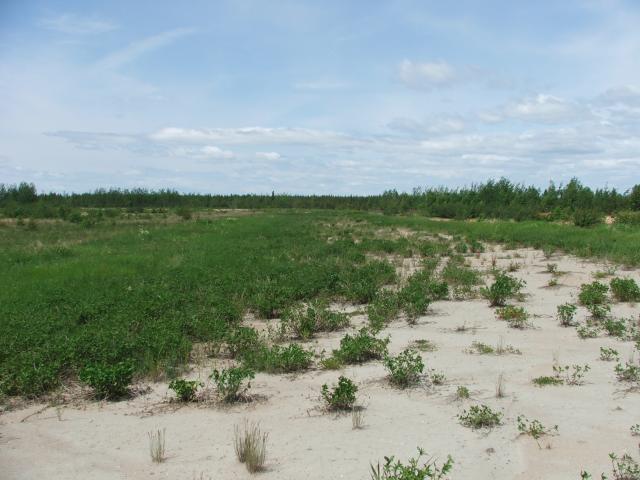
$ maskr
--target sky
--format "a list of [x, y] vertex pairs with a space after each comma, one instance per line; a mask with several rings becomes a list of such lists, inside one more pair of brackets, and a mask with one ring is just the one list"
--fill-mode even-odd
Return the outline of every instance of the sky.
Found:
[[576, 177], [588, 186], [627, 189], [640, 181], [640, 2], [617, 0], [462, 1], [396, 0], [235, 0], [177, 1], [0, 0], [0, 183], [34, 182], [40, 191], [81, 192], [102, 188], [168, 188], [186, 192], [235, 193], [372, 194], [391, 189], [410, 191], [415, 187], [460, 187], [504, 176], [515, 182], [542, 187]]

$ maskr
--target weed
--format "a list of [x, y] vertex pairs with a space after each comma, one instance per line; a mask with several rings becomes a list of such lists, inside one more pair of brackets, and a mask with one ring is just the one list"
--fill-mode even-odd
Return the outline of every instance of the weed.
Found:
[[340, 358], [333, 356], [322, 359], [319, 364], [325, 369], [330, 370], [336, 370], [341, 368], [345, 365], [344, 364], [340, 359]]
[[348, 334], [344, 336], [341, 340], [339, 349], [333, 351], [333, 356], [337, 358], [342, 362], [348, 364], [362, 363], [370, 360], [383, 358], [387, 353], [387, 346], [390, 338], [380, 339], [371, 334], [367, 328], [362, 328], [356, 335], [352, 336]]
[[243, 356], [243, 362], [244, 366], [257, 371], [261, 371], [271, 373], [289, 373], [307, 369], [312, 363], [313, 352], [305, 350], [297, 344], [293, 343], [285, 347], [275, 345], [271, 347], [262, 346], [252, 351], [247, 351]]
[[576, 305], [569, 303], [558, 305], [557, 310], [557, 318], [561, 326], [565, 327], [569, 327], [576, 326], [575, 316], [577, 309]]
[[540, 387], [545, 386], [553, 385], [553, 386], [557, 385], [561, 385], [564, 383], [563, 379], [553, 376], [543, 376], [532, 379], [532, 381], [535, 385]]
[[352, 412], [352, 429], [356, 430], [364, 428], [365, 422], [365, 417], [364, 408], [354, 405]]
[[401, 309], [398, 296], [396, 293], [388, 291], [382, 291], [377, 294], [372, 303], [367, 306], [367, 315], [371, 329], [375, 332], [379, 331], [385, 326], [397, 317]]
[[571, 385], [582, 385], [584, 382], [583, 378], [586, 373], [590, 370], [590, 366], [586, 364], [584, 366], [576, 365], [571, 366], [567, 365], [563, 366], [558, 365], [554, 365], [553, 368], [554, 374], [557, 379], [561, 379], [564, 384]]
[[[253, 379], [255, 375], [253, 370], [245, 367], [232, 367], [219, 371], [215, 369], [211, 376], [216, 385], [218, 395], [221, 400], [225, 402], [230, 403], [237, 401], [244, 396], [251, 386], [248, 380]], [[243, 384], [247, 381], [246, 386]]]
[[169, 388], [174, 391], [179, 399], [184, 402], [189, 402], [194, 400], [198, 388], [205, 386], [202, 382], [195, 380], [190, 381], [182, 379], [177, 379], [170, 382]]
[[437, 345], [431, 341], [426, 339], [419, 339], [412, 342], [410, 346], [415, 349], [425, 352], [433, 352], [437, 350]]
[[370, 465], [371, 473], [371, 480], [425, 480], [429, 479], [436, 480], [440, 480], [445, 479], [453, 467], [453, 460], [449, 455], [446, 462], [439, 467], [433, 457], [423, 462], [421, 460], [425, 453], [423, 449], [418, 448], [418, 456], [410, 459], [406, 465], [399, 461], [393, 456], [385, 457], [385, 462], [381, 469], [379, 461], [376, 466]]
[[489, 300], [491, 306], [504, 306], [507, 300], [518, 295], [525, 284], [525, 282], [503, 273], [496, 273], [493, 284], [489, 287], [481, 290], [482, 295]]
[[594, 338], [598, 337], [600, 329], [596, 326], [580, 325], [576, 330], [577, 334], [581, 339]]
[[153, 463], [159, 463], [163, 462], [166, 458], [165, 454], [166, 440], [166, 429], [148, 432], [150, 455]]
[[459, 386], [456, 391], [456, 399], [459, 400], [469, 399], [470, 397], [470, 392], [468, 388], [464, 386]]
[[319, 300], [315, 300], [306, 305], [299, 304], [287, 310], [283, 316], [281, 326], [283, 333], [289, 333], [295, 338], [306, 340], [314, 337], [317, 332], [332, 332], [344, 328], [349, 325], [349, 318], [345, 314], [330, 311], [325, 303]]
[[549, 287], [554, 287], [558, 285], [558, 281], [556, 277], [552, 277], [552, 278], [548, 280], [547, 285]]
[[528, 321], [529, 315], [523, 307], [520, 307], [509, 305], [504, 306], [504, 307], [497, 309], [496, 314], [499, 319], [506, 320], [511, 328], [523, 329], [531, 326], [530, 322]]
[[517, 428], [521, 435], [528, 435], [535, 439], [539, 447], [540, 447], [538, 440], [543, 436], [557, 434], [558, 430], [558, 426], [556, 425], [550, 428], [546, 427], [538, 420], [529, 420], [523, 415], [519, 415], [517, 418]]
[[610, 282], [611, 293], [615, 299], [621, 302], [636, 302], [640, 301], [640, 288], [633, 278], [613, 278]]
[[495, 348], [495, 353], [498, 355], [511, 354], [515, 354], [520, 355], [522, 351], [510, 345], [504, 343], [504, 339], [501, 335], [498, 340], [497, 344]]
[[496, 398], [504, 398], [506, 394], [505, 389], [504, 373], [500, 373], [497, 378], [496, 383], [495, 394]]
[[236, 425], [234, 429], [234, 447], [237, 459], [240, 463], [244, 463], [250, 474], [264, 470], [266, 459], [268, 434], [261, 431], [259, 424], [255, 423], [249, 423], [246, 419], [242, 427]]
[[600, 347], [600, 359], [604, 361], [618, 361], [619, 359], [619, 352], [616, 350], [612, 348], [602, 347]]
[[324, 400], [326, 405], [329, 410], [351, 410], [356, 402], [356, 395], [358, 388], [353, 381], [341, 375], [338, 380], [338, 384], [330, 389], [326, 383], [322, 385], [321, 395]]
[[609, 317], [611, 309], [610, 305], [606, 304], [589, 304], [585, 306], [590, 313], [593, 320], [600, 321], [607, 319]]
[[468, 353], [475, 353], [483, 355], [487, 355], [494, 354], [495, 350], [492, 346], [485, 343], [479, 342], [473, 342], [471, 346], [465, 350]]
[[632, 436], [640, 436], [640, 424], [636, 424], [632, 426], [631, 425], [630, 430]]
[[580, 291], [578, 298], [581, 304], [586, 306], [591, 305], [601, 305], [607, 303], [607, 296], [608, 288], [605, 284], [595, 281], [589, 284], [581, 284]]
[[429, 371], [429, 379], [432, 385], [442, 385], [446, 382], [446, 377], [444, 373], [436, 371], [432, 369], [432, 370]]
[[483, 404], [484, 405], [475, 405], [470, 407], [468, 411], [465, 410], [457, 416], [462, 425], [473, 429], [492, 428], [501, 425], [503, 413], [495, 412], [488, 406]]
[[547, 263], [546, 266], [546, 272], [552, 274], [556, 274], [558, 271], [558, 265], [555, 263]]
[[128, 387], [131, 382], [135, 368], [129, 363], [121, 362], [115, 365], [89, 365], [82, 369], [79, 376], [81, 381], [93, 388], [95, 394], [98, 398], [115, 399], [123, 397], [128, 394]]
[[613, 336], [622, 339], [626, 338], [627, 332], [627, 322], [623, 319], [618, 319], [608, 318], [602, 324], [603, 328], [609, 336]]
[[420, 355], [415, 350], [407, 349], [395, 357], [386, 356], [384, 364], [390, 374], [390, 381], [401, 388], [406, 388], [419, 382], [419, 380], [424, 368], [424, 364]]
[[615, 367], [615, 371], [617, 379], [622, 382], [640, 382], [640, 365], [636, 365], [630, 361], [627, 361], [624, 366], [619, 362]]

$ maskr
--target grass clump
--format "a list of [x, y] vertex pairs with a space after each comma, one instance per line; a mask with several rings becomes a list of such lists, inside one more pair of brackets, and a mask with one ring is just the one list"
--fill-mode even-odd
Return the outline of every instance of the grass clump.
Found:
[[517, 428], [521, 435], [528, 435], [535, 439], [540, 448], [540, 445], [538, 441], [541, 437], [550, 435], [557, 434], [558, 430], [558, 426], [556, 425], [550, 428], [545, 426], [538, 420], [529, 420], [523, 415], [519, 415], [517, 418]]
[[396, 293], [389, 291], [382, 291], [377, 294], [372, 303], [367, 306], [367, 314], [369, 323], [372, 330], [378, 332], [397, 317], [401, 310], [398, 296]]
[[553, 376], [541, 376], [536, 378], [531, 381], [537, 386], [550, 386], [561, 385], [565, 382], [560, 378]]
[[333, 386], [331, 390], [327, 384], [322, 385], [321, 395], [328, 410], [351, 410], [356, 402], [356, 395], [358, 388], [352, 380], [341, 375], [338, 380], [338, 384]]
[[578, 297], [580, 303], [585, 306], [594, 305], [601, 305], [607, 303], [607, 295], [609, 288], [605, 284], [595, 281], [589, 284], [581, 284], [580, 291]]
[[495, 353], [494, 347], [485, 343], [474, 341], [470, 347], [466, 349], [466, 353], [474, 353], [482, 355], [490, 355]]
[[384, 361], [385, 366], [389, 372], [391, 383], [401, 388], [406, 388], [419, 382], [422, 373], [424, 369], [424, 364], [420, 355], [415, 350], [407, 349], [395, 357], [387, 356]]
[[577, 325], [577, 322], [575, 320], [575, 316], [577, 309], [576, 305], [569, 303], [558, 305], [557, 310], [557, 318], [561, 326], [566, 327], [572, 327]]
[[362, 328], [354, 336], [347, 334], [341, 340], [339, 349], [333, 351], [333, 357], [345, 364], [356, 364], [365, 362], [370, 360], [381, 359], [387, 354], [387, 346], [389, 342], [389, 338], [383, 339], [378, 338], [371, 334], [367, 328]]
[[585, 364], [584, 366], [576, 365], [569, 366], [569, 365], [562, 366], [558, 365], [554, 365], [553, 368], [554, 376], [543, 376], [533, 379], [533, 383], [538, 386], [560, 385], [564, 384], [569, 385], [582, 385], [584, 382], [584, 375], [590, 370], [590, 366]]
[[591, 315], [591, 319], [597, 321], [601, 321], [605, 320], [609, 317], [611, 310], [610, 304], [589, 304], [585, 306]]
[[415, 349], [420, 351], [427, 352], [433, 352], [437, 350], [437, 345], [433, 342], [427, 339], [419, 339], [411, 342], [410, 346]]
[[189, 402], [195, 399], [198, 388], [205, 386], [201, 381], [195, 380], [176, 379], [170, 382], [169, 389], [173, 390], [176, 394], [179, 400], [185, 402]]
[[459, 421], [463, 426], [474, 429], [481, 429], [485, 428], [490, 429], [495, 427], [501, 425], [503, 414], [499, 412], [494, 412], [489, 406], [482, 404], [484, 405], [475, 405], [470, 407], [469, 410], [465, 410], [460, 414], [458, 416]]
[[254, 371], [245, 367], [230, 367], [230, 368], [219, 370], [215, 369], [211, 376], [216, 386], [218, 397], [223, 401], [227, 403], [233, 403], [243, 398], [251, 385], [249, 380], [253, 379], [255, 375]]
[[290, 373], [305, 370], [310, 366], [312, 362], [313, 352], [304, 349], [297, 344], [293, 343], [285, 347], [277, 345], [270, 347], [262, 346], [256, 350], [246, 352], [243, 356], [243, 365], [257, 371], [271, 373]]
[[518, 296], [525, 284], [525, 282], [509, 275], [505, 273], [497, 272], [494, 277], [494, 282], [488, 288], [484, 288], [480, 291], [484, 297], [489, 300], [490, 306], [495, 307], [505, 306], [507, 300]]
[[621, 302], [640, 302], [640, 288], [633, 278], [613, 278], [610, 282], [611, 293], [615, 299]]
[[121, 362], [114, 365], [88, 365], [80, 371], [79, 377], [82, 382], [92, 387], [97, 398], [114, 400], [128, 395], [128, 388], [133, 378], [134, 368], [130, 363], [125, 362]]
[[255, 473], [264, 470], [266, 461], [268, 434], [261, 431], [259, 424], [245, 421], [242, 427], [236, 425], [234, 429], [234, 448], [237, 458], [240, 463], [244, 463], [247, 469], [251, 473]]
[[462, 299], [473, 298], [475, 294], [474, 288], [481, 283], [480, 273], [475, 270], [452, 258], [451, 258], [442, 270], [439, 277], [448, 284], [452, 289], [452, 294], [453, 298], [461, 300]]
[[283, 334], [289, 333], [295, 338], [306, 340], [313, 338], [317, 332], [332, 332], [349, 326], [349, 319], [347, 315], [329, 310], [326, 303], [319, 300], [311, 301], [308, 305], [299, 304], [287, 310], [283, 316], [281, 327]]
[[398, 292], [398, 296], [401, 308], [403, 309], [409, 323], [414, 323], [417, 318], [427, 312], [429, 305], [434, 301], [448, 298], [448, 285], [444, 282], [433, 279], [431, 270], [426, 268], [411, 276], [408, 280], [406, 285]]
[[453, 466], [453, 460], [449, 455], [445, 463], [438, 465], [434, 459], [430, 458], [425, 461], [421, 460], [425, 455], [424, 449], [418, 448], [418, 453], [417, 457], [411, 458], [406, 465], [399, 461], [394, 456], [386, 457], [383, 466], [378, 462], [376, 466], [370, 464], [370, 470], [371, 480], [425, 480], [429, 479], [436, 480], [441, 480], [446, 479]]
[[148, 432], [149, 444], [150, 457], [154, 463], [160, 463], [166, 460], [165, 450], [166, 452], [166, 429], [159, 430]]

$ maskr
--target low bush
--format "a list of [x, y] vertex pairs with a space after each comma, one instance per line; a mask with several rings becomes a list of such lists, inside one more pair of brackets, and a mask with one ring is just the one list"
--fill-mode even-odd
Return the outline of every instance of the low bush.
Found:
[[633, 278], [613, 278], [610, 282], [611, 293], [615, 299], [621, 302], [640, 302], [640, 288]]
[[561, 326], [565, 327], [569, 327], [576, 326], [575, 316], [577, 309], [576, 305], [569, 303], [565, 303], [557, 307], [557, 318]]
[[561, 385], [565, 382], [562, 379], [554, 376], [543, 376], [535, 378], [531, 381], [537, 386], [547, 386], [551, 385], [553, 386], [557, 385]]
[[232, 367], [219, 371], [215, 369], [212, 374], [211, 377], [216, 385], [218, 395], [221, 400], [225, 402], [230, 403], [240, 400], [244, 396], [251, 386], [249, 381], [255, 377], [254, 371], [245, 367]]
[[612, 348], [602, 347], [600, 347], [600, 359], [604, 361], [611, 361], [616, 360], [616, 362], [619, 358], [619, 352], [616, 350]]
[[324, 399], [326, 406], [329, 410], [348, 410], [352, 409], [356, 401], [356, 395], [358, 388], [353, 381], [341, 375], [338, 380], [338, 384], [334, 386], [330, 389], [327, 384], [323, 384], [321, 392], [322, 398]]
[[425, 451], [418, 447], [418, 456], [410, 459], [406, 465], [399, 461], [393, 456], [385, 457], [385, 463], [381, 466], [379, 462], [376, 466], [370, 464], [371, 474], [371, 480], [425, 480], [429, 479], [436, 480], [440, 480], [445, 479], [453, 467], [453, 460], [449, 455], [447, 461], [440, 466], [431, 458], [425, 461], [420, 460], [425, 456]]
[[313, 352], [305, 350], [297, 344], [293, 343], [285, 347], [277, 345], [271, 347], [261, 346], [256, 350], [246, 352], [243, 356], [243, 365], [256, 371], [271, 373], [288, 373], [305, 370], [310, 366], [312, 362]]
[[640, 382], [640, 365], [637, 365], [629, 361], [627, 361], [624, 366], [620, 363], [618, 363], [615, 368], [615, 371], [617, 379], [622, 382]]
[[338, 359], [343, 363], [349, 364], [362, 363], [371, 360], [383, 358], [387, 353], [387, 346], [390, 338], [380, 339], [371, 334], [367, 328], [363, 328], [355, 335], [345, 335], [341, 340], [339, 349], [333, 351], [333, 356]]
[[573, 222], [575, 226], [580, 227], [591, 227], [600, 223], [601, 223], [602, 219], [601, 214], [597, 210], [591, 209], [579, 209], [574, 212], [573, 218]]
[[590, 313], [592, 319], [598, 321], [602, 321], [608, 318], [610, 314], [611, 310], [610, 305], [606, 304], [589, 304], [585, 306]]
[[600, 330], [598, 326], [580, 325], [576, 330], [578, 335], [581, 339], [594, 338], [598, 337]]
[[580, 292], [578, 296], [579, 301], [581, 304], [586, 306], [591, 305], [598, 305], [605, 304], [607, 301], [608, 286], [598, 281], [595, 281], [589, 284], [582, 284], [580, 288]]
[[495, 412], [487, 405], [475, 405], [470, 407], [468, 411], [465, 410], [457, 416], [462, 425], [473, 429], [492, 428], [501, 425], [503, 413]]
[[524, 329], [531, 325], [528, 320], [529, 316], [524, 308], [510, 305], [506, 305], [496, 311], [498, 318], [507, 321], [507, 322], [511, 328]]
[[508, 299], [518, 296], [525, 284], [525, 282], [504, 273], [495, 273], [494, 281], [490, 287], [481, 289], [481, 292], [484, 297], [489, 300], [491, 306], [504, 306]]
[[538, 420], [529, 420], [523, 415], [519, 415], [517, 418], [517, 428], [521, 435], [528, 435], [535, 439], [539, 446], [538, 440], [543, 436], [557, 434], [558, 430], [558, 426], [556, 425], [550, 428], [546, 427]]
[[173, 390], [181, 401], [185, 402], [194, 401], [198, 388], [205, 386], [203, 383], [197, 380], [191, 380], [177, 379], [170, 382], [169, 389]]
[[456, 391], [456, 395], [455, 395], [457, 400], [469, 399], [470, 397], [470, 392], [468, 388], [464, 386], [459, 386]]
[[424, 364], [420, 355], [415, 350], [407, 349], [395, 357], [387, 356], [384, 361], [385, 366], [389, 372], [390, 376], [390, 380], [393, 384], [402, 388], [406, 388], [419, 382], [420, 376], [424, 369]]
[[396, 293], [389, 291], [382, 291], [376, 295], [372, 303], [367, 306], [367, 314], [369, 323], [371, 328], [374, 332], [378, 332], [397, 317], [401, 310], [398, 296]]
[[105, 365], [95, 364], [84, 367], [79, 373], [79, 377], [82, 382], [93, 388], [96, 397], [106, 399], [117, 399], [128, 395], [128, 388], [133, 378], [134, 368], [130, 363], [125, 362], [121, 362], [114, 365]]
[[282, 333], [286, 334], [290, 334], [295, 338], [306, 340], [314, 337], [317, 332], [332, 332], [344, 328], [349, 325], [349, 319], [347, 315], [329, 310], [327, 304], [319, 300], [315, 300], [306, 305], [300, 304], [290, 308], [284, 313], [281, 325]]

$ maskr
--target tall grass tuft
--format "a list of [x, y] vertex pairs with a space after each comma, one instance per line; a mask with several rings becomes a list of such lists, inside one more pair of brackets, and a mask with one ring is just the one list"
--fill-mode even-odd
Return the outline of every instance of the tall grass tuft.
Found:
[[236, 425], [234, 432], [234, 447], [236, 455], [239, 461], [244, 464], [250, 473], [255, 473], [264, 470], [265, 466], [267, 449], [266, 446], [268, 434], [261, 431], [259, 424], [245, 420], [244, 424], [241, 426]]

